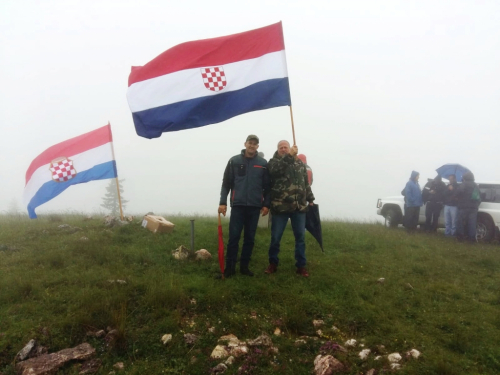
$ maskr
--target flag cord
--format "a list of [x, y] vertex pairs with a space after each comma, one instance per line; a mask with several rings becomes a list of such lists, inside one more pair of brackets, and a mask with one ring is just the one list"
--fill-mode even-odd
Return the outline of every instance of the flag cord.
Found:
[[[117, 191], [119, 204], [120, 212], [120, 216], [122, 222], [124, 219], [122, 205], [120, 192], [118, 176], [115, 177], [116, 181]], [[116, 160], [114, 152], [114, 146], [112, 141], [111, 143], [112, 155], [114, 161], [116, 166]], [[108, 124], [110, 127], [110, 134], [111, 132], [111, 127], [109, 122], [108, 120]]]
[[292, 126], [293, 141], [293, 145], [296, 145], [295, 135], [294, 128], [294, 124], [293, 115], [292, 106], [290, 105], [291, 124]]

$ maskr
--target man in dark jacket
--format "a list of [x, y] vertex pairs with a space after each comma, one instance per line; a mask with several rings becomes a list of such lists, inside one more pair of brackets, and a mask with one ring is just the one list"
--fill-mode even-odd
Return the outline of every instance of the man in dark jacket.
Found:
[[457, 191], [458, 203], [457, 201], [458, 213], [457, 240], [461, 241], [466, 239], [472, 242], [476, 242], [476, 228], [478, 208], [481, 202], [479, 189], [474, 180], [474, 176], [472, 172], [466, 172], [463, 176], [463, 181], [458, 188]]
[[441, 177], [438, 174], [433, 180], [429, 180], [424, 187], [422, 193], [422, 197], [424, 204], [426, 204], [425, 214], [426, 216], [426, 223], [425, 228], [426, 232], [436, 232], [437, 230], [440, 213], [443, 207], [444, 194], [446, 189], [445, 185], [442, 181]]
[[284, 231], [290, 218], [295, 240], [295, 256], [297, 272], [301, 276], [308, 277], [309, 275], [306, 269], [305, 244], [305, 234], [306, 212], [309, 205], [313, 205], [314, 197], [308, 179], [306, 167], [302, 161], [297, 157], [298, 149], [296, 145], [290, 146], [289, 141], [283, 140], [278, 143], [278, 149], [269, 163], [269, 171], [271, 179], [271, 210], [272, 216], [271, 239], [269, 251], [269, 266], [264, 272], [270, 274], [276, 272], [279, 262], [280, 242]]
[[457, 206], [458, 201], [457, 194], [458, 184], [456, 180], [456, 176], [452, 174], [448, 176], [449, 183], [445, 190], [444, 197], [444, 207], [445, 229], [445, 236], [456, 236], [457, 215], [458, 211]]
[[419, 178], [419, 172], [415, 171], [412, 171], [409, 181], [406, 184], [404, 191], [404, 195], [406, 204], [405, 217], [405, 226], [408, 232], [411, 233], [415, 231], [418, 224], [419, 218], [420, 208], [423, 204], [421, 191], [420, 186], [418, 182]]
[[222, 184], [218, 212], [226, 216], [227, 204], [227, 195], [231, 190], [230, 202], [232, 206], [229, 227], [229, 239], [227, 243], [225, 277], [230, 277], [235, 274], [239, 243], [242, 231], [244, 228], [244, 238], [240, 261], [240, 272], [245, 275], [254, 276], [248, 268], [254, 245], [254, 240], [260, 214], [264, 216], [268, 214], [270, 203], [270, 183], [266, 160], [258, 155], [259, 139], [256, 135], [249, 135], [244, 144], [245, 148], [237, 155], [230, 159], [225, 169]]

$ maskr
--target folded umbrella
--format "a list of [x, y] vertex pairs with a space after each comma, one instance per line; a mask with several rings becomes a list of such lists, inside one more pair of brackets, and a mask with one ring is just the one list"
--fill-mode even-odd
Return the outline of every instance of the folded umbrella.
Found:
[[218, 257], [220, 268], [222, 274], [222, 278], [224, 278], [224, 248], [223, 235], [222, 230], [220, 212], [218, 215], [218, 239], [219, 243], [218, 252]]
[[463, 174], [471, 171], [466, 167], [456, 163], [449, 163], [451, 164], [446, 164], [436, 169], [436, 171], [440, 177], [447, 179], [452, 174], [456, 176], [457, 183], [462, 181]]
[[323, 246], [322, 231], [319, 210], [319, 206], [316, 204], [308, 207], [306, 215], [306, 228], [317, 241], [321, 248], [322, 252], [324, 252]]

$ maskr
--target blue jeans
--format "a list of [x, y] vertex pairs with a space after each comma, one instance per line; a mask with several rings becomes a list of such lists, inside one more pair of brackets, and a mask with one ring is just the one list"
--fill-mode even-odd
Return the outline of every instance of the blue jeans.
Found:
[[458, 211], [457, 234], [457, 238], [460, 240], [467, 239], [472, 242], [476, 242], [476, 230], [477, 216], [478, 208], [459, 208]]
[[444, 207], [445, 229], [445, 236], [456, 236], [457, 220], [458, 210], [456, 206], [451, 206], [445, 205]]
[[229, 227], [229, 239], [227, 244], [226, 261], [227, 268], [234, 268], [236, 264], [237, 260], [240, 239], [242, 230], [244, 229], [244, 237], [240, 262], [240, 266], [248, 266], [251, 258], [257, 226], [260, 215], [260, 208], [256, 207], [242, 206], [235, 206], [231, 208], [231, 213]]
[[278, 255], [280, 251], [280, 242], [283, 234], [288, 222], [288, 219], [290, 219], [295, 239], [295, 253], [296, 267], [306, 267], [305, 246], [305, 231], [306, 213], [296, 211], [292, 213], [276, 214], [272, 214], [271, 241], [269, 251], [269, 263], [277, 265], [279, 264], [279, 260]]

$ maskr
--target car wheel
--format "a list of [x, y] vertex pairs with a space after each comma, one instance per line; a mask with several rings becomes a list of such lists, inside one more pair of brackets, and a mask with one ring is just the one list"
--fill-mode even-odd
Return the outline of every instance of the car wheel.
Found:
[[476, 237], [478, 241], [488, 242], [492, 240], [494, 236], [494, 226], [492, 221], [490, 217], [486, 215], [478, 215], [476, 227]]
[[399, 217], [400, 215], [393, 209], [388, 209], [385, 213], [384, 215], [385, 219], [385, 226], [387, 227], [394, 228], [398, 226], [399, 222]]

